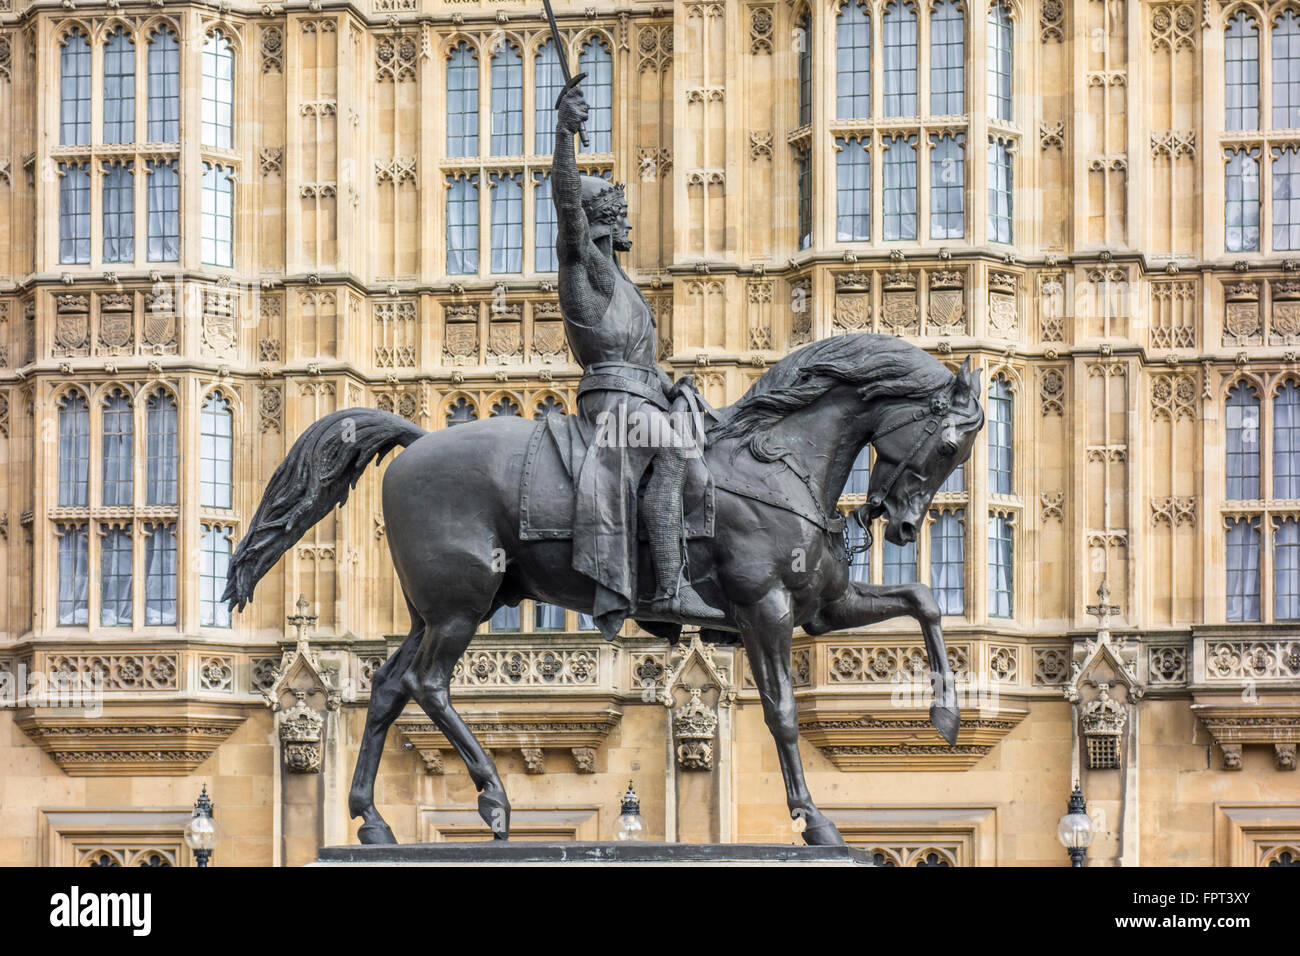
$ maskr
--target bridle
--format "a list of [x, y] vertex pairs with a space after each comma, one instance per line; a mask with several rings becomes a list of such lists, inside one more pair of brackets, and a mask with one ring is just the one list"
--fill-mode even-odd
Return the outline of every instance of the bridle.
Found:
[[845, 539], [846, 560], [851, 565], [856, 554], [869, 550], [874, 541], [869, 522], [863, 522], [862, 512], [882, 504], [889, 496], [902, 473], [911, 465], [918, 453], [925, 449], [928, 457], [928, 446], [937, 436], [945, 417], [951, 409], [950, 394], [946, 391], [931, 396], [928, 409], [914, 408], [910, 414], [901, 417], [898, 421], [874, 432], [868, 444], [873, 444], [879, 439], [899, 429], [923, 420], [925, 423], [909, 451], [892, 468], [879, 493], [870, 497], [866, 505], [855, 509], [850, 515], [863, 533], [863, 544], [851, 545], [846, 534]]

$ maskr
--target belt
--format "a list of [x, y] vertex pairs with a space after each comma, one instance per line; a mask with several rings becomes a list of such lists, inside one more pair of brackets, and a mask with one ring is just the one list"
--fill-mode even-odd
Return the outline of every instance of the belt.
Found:
[[657, 382], [651, 384], [644, 379], [650, 376], [656, 377], [651, 369], [629, 363], [617, 362], [602, 362], [589, 365], [576, 391], [579, 398], [585, 393], [599, 391], [617, 391], [632, 394], [647, 400], [666, 413], [670, 408], [662, 389]]

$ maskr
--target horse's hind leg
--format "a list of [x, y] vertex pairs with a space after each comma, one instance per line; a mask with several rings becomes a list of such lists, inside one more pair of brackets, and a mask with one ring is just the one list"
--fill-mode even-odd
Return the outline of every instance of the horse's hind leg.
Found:
[[509, 839], [510, 805], [494, 764], [450, 702], [449, 686], [455, 665], [472, 639], [478, 623], [478, 618], [458, 617], [443, 620], [436, 628], [429, 628], [414, 667], [407, 672], [403, 680], [405, 687], [449, 740], [464, 762], [479, 793], [478, 812], [497, 840]]
[[792, 818], [803, 823], [803, 838], [808, 845], [839, 845], [845, 842], [836, 828], [816, 807], [806, 784], [798, 747], [797, 709], [790, 672], [790, 658], [792, 631], [788, 594], [773, 592], [759, 603], [749, 607], [736, 609], [743, 643], [760, 696], [766, 723], [775, 741]]
[[424, 623], [415, 608], [408, 603], [412, 621], [411, 631], [401, 646], [374, 674], [365, 727], [354, 771], [348, 802], [350, 815], [363, 817], [357, 836], [362, 844], [393, 844], [397, 842], [391, 830], [374, 805], [374, 784], [388, 729], [411, 698], [402, 681], [402, 677], [414, 661], [424, 629]]

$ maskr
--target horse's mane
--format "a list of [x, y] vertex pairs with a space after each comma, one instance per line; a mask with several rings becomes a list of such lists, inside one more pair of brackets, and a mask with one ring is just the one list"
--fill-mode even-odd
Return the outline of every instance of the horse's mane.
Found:
[[[856, 386], [863, 403], [879, 398], [923, 397], [953, 385], [954, 373], [917, 347], [895, 336], [861, 333], [836, 336], [809, 344], [778, 361], [737, 402], [720, 412], [718, 421], [709, 428], [707, 436], [711, 443], [732, 437], [746, 441], [754, 453], [765, 459], [775, 450], [765, 449], [767, 432], [785, 417], [817, 400], [834, 386], [841, 383]], [[953, 409], [962, 418], [965, 410]]]

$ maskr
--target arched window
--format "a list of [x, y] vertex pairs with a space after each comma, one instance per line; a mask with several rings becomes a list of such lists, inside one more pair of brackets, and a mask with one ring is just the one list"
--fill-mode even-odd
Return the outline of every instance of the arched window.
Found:
[[219, 164], [203, 163], [201, 219], [201, 259], [204, 264], [230, 268], [233, 263], [233, 182], [230, 168]]
[[461, 275], [478, 273], [479, 227], [478, 174], [447, 176], [449, 187], [447, 191], [447, 270], [450, 275]]
[[965, 613], [964, 598], [965, 571], [964, 566], [965, 539], [963, 526], [965, 511], [931, 511], [932, 521], [930, 535], [930, 586], [943, 615], [961, 615]]
[[564, 84], [563, 76], [554, 41], [548, 40], [540, 46], [534, 59], [535, 75], [534, 85], [535, 89], [535, 152], [544, 155], [554, 152], [555, 105]]
[[103, 104], [104, 142], [108, 144], [130, 143], [134, 141], [135, 81], [135, 55], [134, 42], [119, 26], [109, 34], [103, 50]]
[[930, 58], [931, 114], [937, 116], [965, 114], [964, 93], [965, 62], [964, 41], [964, 15], [956, 0], [941, 0], [933, 7], [930, 17]]
[[1287, 517], [1278, 522], [1274, 534], [1275, 549], [1274, 556], [1274, 618], [1279, 621], [1300, 619], [1300, 525], [1294, 517]]
[[1259, 147], [1249, 148], [1236, 148], [1229, 150], [1225, 173], [1225, 246], [1228, 251], [1258, 251], [1260, 236]]
[[1229, 18], [1225, 36], [1225, 129], [1230, 130], [1250, 130], [1259, 129], [1259, 28], [1255, 18], [1242, 11]]
[[871, 158], [869, 137], [847, 139], [837, 138], [837, 208], [836, 235], [837, 241], [871, 241]]
[[491, 154], [495, 156], [515, 156], [523, 153], [523, 63], [520, 48], [513, 44], [505, 44], [493, 53], [491, 59]]
[[964, 234], [965, 135], [960, 134], [931, 135], [931, 164], [930, 239], [962, 238]]
[[233, 144], [233, 52], [230, 42], [219, 30], [208, 36], [203, 49], [202, 60], [202, 110], [201, 139], [202, 145], [219, 148], [231, 148]]
[[447, 155], [452, 158], [477, 156], [478, 152], [478, 64], [476, 51], [465, 41], [461, 41], [451, 52], [447, 64]]
[[1300, 126], [1300, 18], [1293, 9], [1283, 11], [1274, 21], [1272, 36], [1272, 124], [1274, 129], [1294, 129]]
[[[837, 117], [842, 119], [869, 118], [871, 114], [870, 102], [872, 42], [871, 35], [871, 16], [867, 4], [861, 0], [848, 0], [838, 13], [836, 29], [837, 81]], [[806, 65], [808, 74], [807, 117], [804, 116], [804, 103], [803, 88], [805, 72], [805, 56], [800, 51], [800, 126], [811, 122], [811, 62]]]
[[101, 528], [101, 627], [129, 627], [132, 623], [132, 536], [129, 524], [124, 527], [113, 527]]
[[130, 262], [134, 260], [134, 183], [133, 162], [106, 161], [101, 165], [105, 174], [103, 178], [103, 258], [105, 263]]
[[1012, 121], [1013, 30], [1009, 11], [999, 0], [995, 0], [989, 10], [987, 29], [988, 112], [990, 117], [1008, 122]]
[[523, 235], [523, 194], [521, 173], [507, 174], [492, 173], [490, 177], [491, 187], [491, 272], [496, 273], [518, 273], [522, 271]]
[[1231, 518], [1227, 520], [1226, 547], [1226, 617], [1228, 621], [1256, 621], [1260, 619], [1260, 534], [1258, 518]]
[[917, 236], [917, 173], [916, 136], [897, 135], [885, 138], [883, 161], [883, 239], [888, 240], [915, 240]]
[[812, 53], [813, 45], [811, 12], [806, 7], [797, 18], [797, 24], [794, 34], [795, 47], [797, 55], [798, 93], [798, 122], [801, 127], [810, 123], [812, 115]]
[[540, 272], [555, 272], [558, 268], [556, 245], [558, 228], [557, 215], [553, 200], [550, 173], [536, 172], [535, 203], [535, 271]]
[[883, 19], [884, 82], [885, 117], [917, 116], [917, 11], [904, 0], [891, 0], [885, 7]]
[[232, 528], [220, 525], [206, 525], [202, 526], [200, 557], [200, 625], [215, 627], [231, 627], [230, 607], [221, 597], [225, 589], [231, 554], [231, 540]]
[[582, 84], [583, 95], [589, 107], [586, 129], [590, 145], [581, 152], [604, 153], [612, 152], [612, 55], [604, 41], [593, 36], [583, 43], [579, 57], [579, 71], [588, 74]]
[[490, 412], [490, 417], [520, 417], [520, 407], [514, 400], [507, 396], [504, 396], [492, 405]]
[[151, 35], [148, 45], [148, 141], [156, 143], [179, 142], [179, 85], [180, 77], [178, 40], [174, 32], [164, 29]]
[[232, 505], [233, 418], [229, 402], [219, 393], [214, 393], [206, 398], [201, 409], [200, 482], [200, 506], [227, 509]]
[[58, 502], [60, 506], [87, 506], [89, 502], [90, 427], [88, 402], [84, 394], [78, 391], [72, 391], [65, 396], [59, 407], [59, 454], [58, 458], [59, 482]]
[[91, 55], [89, 43], [84, 33], [78, 29], [73, 29], [64, 37], [60, 58], [60, 145], [85, 145], [90, 143], [91, 85]]
[[172, 396], [164, 391], [157, 391], [149, 397], [146, 403], [146, 505], [176, 505], [178, 461], [177, 446], [177, 406]]
[[1277, 499], [1300, 499], [1300, 388], [1295, 381], [1288, 381], [1282, 386], [1274, 400], [1273, 411], [1273, 497]]
[[478, 419], [477, 410], [473, 404], [463, 397], [458, 397], [456, 401], [448, 406], [445, 418], [448, 426], [453, 426]]
[[988, 409], [988, 439], [990, 492], [1008, 495], [1013, 494], [1013, 467], [1014, 445], [1013, 418], [1013, 394], [1004, 376], [996, 375], [989, 384]]
[[537, 403], [533, 418], [539, 420], [544, 418], [549, 415], [553, 414], [564, 415], [565, 411], [562, 403], [556, 400], [553, 396], [547, 395], [542, 400]]
[[132, 504], [133, 494], [133, 452], [134, 442], [133, 409], [127, 396], [121, 390], [115, 390], [108, 398], [104, 406], [102, 416], [102, 480], [103, 506], [128, 506]]
[[179, 256], [179, 180], [176, 161], [151, 161], [147, 165], [148, 176], [147, 197], [147, 255], [150, 262], [176, 262]]
[[1226, 443], [1226, 499], [1231, 500], [1255, 500], [1260, 498], [1260, 401], [1249, 385], [1241, 381], [1229, 390], [1225, 411]]
[[84, 163], [60, 163], [59, 250], [59, 262], [65, 264], [87, 264], [90, 260], [90, 178], [88, 165]]

